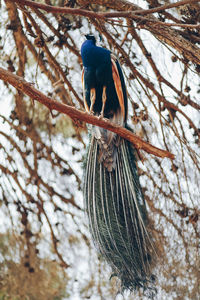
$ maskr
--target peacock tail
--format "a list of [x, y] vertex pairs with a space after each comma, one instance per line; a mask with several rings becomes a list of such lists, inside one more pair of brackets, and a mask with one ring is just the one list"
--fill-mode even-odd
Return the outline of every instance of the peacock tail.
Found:
[[119, 144], [116, 148], [116, 168], [110, 172], [105, 166], [103, 162], [99, 162], [99, 158], [100, 147], [97, 139], [92, 135], [90, 141], [86, 162], [86, 169], [84, 185], [84, 199], [89, 221], [89, 227], [96, 247], [99, 252], [106, 260], [111, 267], [114, 275], [121, 279], [121, 290], [123, 291], [127, 289], [134, 290], [139, 288], [148, 289], [155, 292], [153, 285], [154, 277], [152, 274], [152, 266], [155, 260], [155, 250], [151, 239], [147, 231], [148, 219], [146, 207], [141, 189], [137, 172], [134, 149], [128, 141], [121, 139]]

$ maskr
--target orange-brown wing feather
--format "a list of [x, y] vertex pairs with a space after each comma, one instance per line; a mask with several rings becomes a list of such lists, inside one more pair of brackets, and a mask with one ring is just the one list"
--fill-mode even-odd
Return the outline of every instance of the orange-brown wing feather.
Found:
[[86, 100], [85, 94], [85, 90], [84, 75], [84, 67], [82, 71], [82, 76], [81, 80], [82, 80], [83, 93], [84, 103], [85, 109], [88, 113], [89, 111], [89, 107]]
[[120, 78], [119, 74], [115, 60], [116, 59], [111, 58], [112, 68], [112, 74], [116, 91], [118, 97], [119, 103], [121, 110], [122, 116], [123, 114], [123, 118], [125, 121], [125, 112], [124, 99], [122, 87]]

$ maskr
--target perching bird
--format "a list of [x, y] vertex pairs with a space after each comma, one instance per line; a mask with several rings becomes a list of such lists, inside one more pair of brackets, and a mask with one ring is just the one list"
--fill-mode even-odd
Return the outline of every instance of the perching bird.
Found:
[[[135, 150], [131, 144], [114, 133], [99, 127], [92, 126], [90, 142], [85, 165], [84, 199], [89, 221], [89, 227], [96, 247], [100, 254], [104, 257], [111, 267], [114, 275], [121, 279], [121, 292], [127, 289], [131, 290], [141, 288], [149, 291], [152, 298], [155, 291], [153, 284], [155, 278], [152, 274], [152, 268], [155, 256], [153, 243], [147, 229], [148, 223], [147, 211], [140, 185], [137, 170], [135, 158]], [[100, 117], [104, 117], [117, 124], [126, 127], [128, 109], [126, 88], [122, 71], [119, 63], [117, 59], [109, 50], [96, 46], [96, 41], [94, 36], [90, 35], [86, 35], [86, 39], [81, 48], [81, 53], [83, 64], [82, 83], [83, 87], [84, 101], [86, 111]]]

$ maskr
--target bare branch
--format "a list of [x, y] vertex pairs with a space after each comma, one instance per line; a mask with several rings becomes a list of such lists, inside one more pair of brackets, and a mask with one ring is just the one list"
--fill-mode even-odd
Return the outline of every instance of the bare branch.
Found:
[[78, 119], [94, 125], [96, 125], [114, 132], [133, 143], [136, 148], [144, 150], [149, 153], [161, 157], [167, 157], [174, 160], [174, 155], [166, 150], [162, 150], [144, 141], [139, 137], [130, 131], [126, 129], [111, 123], [107, 120], [102, 120], [96, 117], [85, 112], [80, 111], [72, 107], [58, 102], [46, 96], [42, 93], [33, 87], [33, 84], [25, 81], [24, 79], [0, 67], [0, 79], [1, 79], [9, 83], [19, 90], [28, 95], [31, 99], [36, 100], [48, 107], [51, 110], [56, 110], [69, 116], [73, 119]]
[[146, 10], [139, 10], [135, 12], [138, 14], [143, 14], [141, 15], [151, 14], [157, 12], [163, 12], [164, 10], [172, 8], [177, 7], [188, 4], [196, 3], [200, 2], [200, 0], [181, 0], [183, 1], [179, 1], [174, 3], [167, 4], [154, 8]]
[[[97, 13], [90, 11], [82, 9], [71, 8], [65, 7], [61, 7], [53, 6], [35, 2], [28, 0], [13, 0], [13, 2], [19, 3], [34, 8], [39, 8], [52, 13], [64, 13], [68, 14], [79, 15], [87, 17], [92, 17], [105, 18], [112, 17], [110, 18], [117, 17], [131, 17], [133, 14], [131, 11], [127, 12], [121, 12]], [[134, 15], [135, 14], [145, 15], [150, 14], [157, 12], [161, 12], [161, 11], [175, 7], [178, 7], [182, 5], [200, 2], [200, 0], [184, 0], [174, 3], [168, 4], [158, 7], [150, 9], [144, 10], [138, 10], [134, 11]]]
[[[115, 18], [123, 17], [124, 18], [130, 18], [147, 22], [152, 22], [163, 25], [163, 26], [172, 27], [177, 26], [175, 27], [192, 28], [200, 28], [200, 24], [193, 24], [171, 23], [167, 23], [160, 21], [156, 19], [151, 19], [140, 16], [139, 17], [140, 14], [144, 15], [170, 8], [180, 6], [176, 4], [178, 3], [174, 3], [174, 5], [164, 5], [164, 6], [153, 9], [145, 10], [138, 10], [134, 11], [134, 14], [132, 11], [124, 12], [117, 12], [97, 13], [92, 11], [81, 9], [52, 6], [40, 3], [33, 2], [28, 0], [14, 0], [14, 2], [16, 2], [20, 4], [27, 5], [30, 7], [35, 8], [39, 8], [52, 13], [63, 13], [67, 14], [78, 15], [86, 17], [102, 19]], [[200, 0], [196, 1], [193, 2], [200, 2]], [[189, 2], [187, 1], [179, 1], [182, 2]]]
[[[146, 18], [140, 16], [144, 10], [141, 10], [140, 7], [134, 5], [130, 3], [128, 12], [123, 6], [121, 9], [125, 11], [116, 12], [98, 13], [92, 11], [81, 9], [64, 7], [60, 7], [48, 5], [27, 0], [13, 0], [14, 2], [34, 8], [39, 8], [52, 13], [63, 13], [67, 14], [83, 16], [88, 18], [99, 19], [106, 21], [106, 18], [114, 18], [116, 17], [131, 18], [135, 20], [143, 21], [142, 27], [150, 32], [165, 43], [171, 46], [187, 58], [187, 59], [192, 61], [193, 63], [200, 64], [200, 52], [199, 48], [195, 45], [190, 43], [187, 39], [183, 38], [176, 30], [170, 28], [171, 23], [167, 23], [167, 25], [163, 22], [160, 21], [152, 15], [151, 15]], [[115, 9], [115, 5], [113, 3], [108, 7], [114, 7]], [[175, 26], [183, 25], [174, 23], [174, 27]], [[194, 24], [196, 26], [191, 25], [195, 28], [199, 26]], [[182, 1], [183, 4], [189, 1]], [[179, 5], [183, 5], [181, 2], [180, 0]], [[196, 0], [192, 2], [200, 2]], [[97, 1], [96, 5], [97, 3], [102, 1]]]

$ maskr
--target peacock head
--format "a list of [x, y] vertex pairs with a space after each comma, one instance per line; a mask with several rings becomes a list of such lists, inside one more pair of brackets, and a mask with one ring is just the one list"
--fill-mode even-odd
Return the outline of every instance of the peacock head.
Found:
[[85, 37], [87, 38], [85, 39], [93, 41], [94, 44], [96, 44], [96, 40], [94, 36], [89, 34], [85, 35]]

